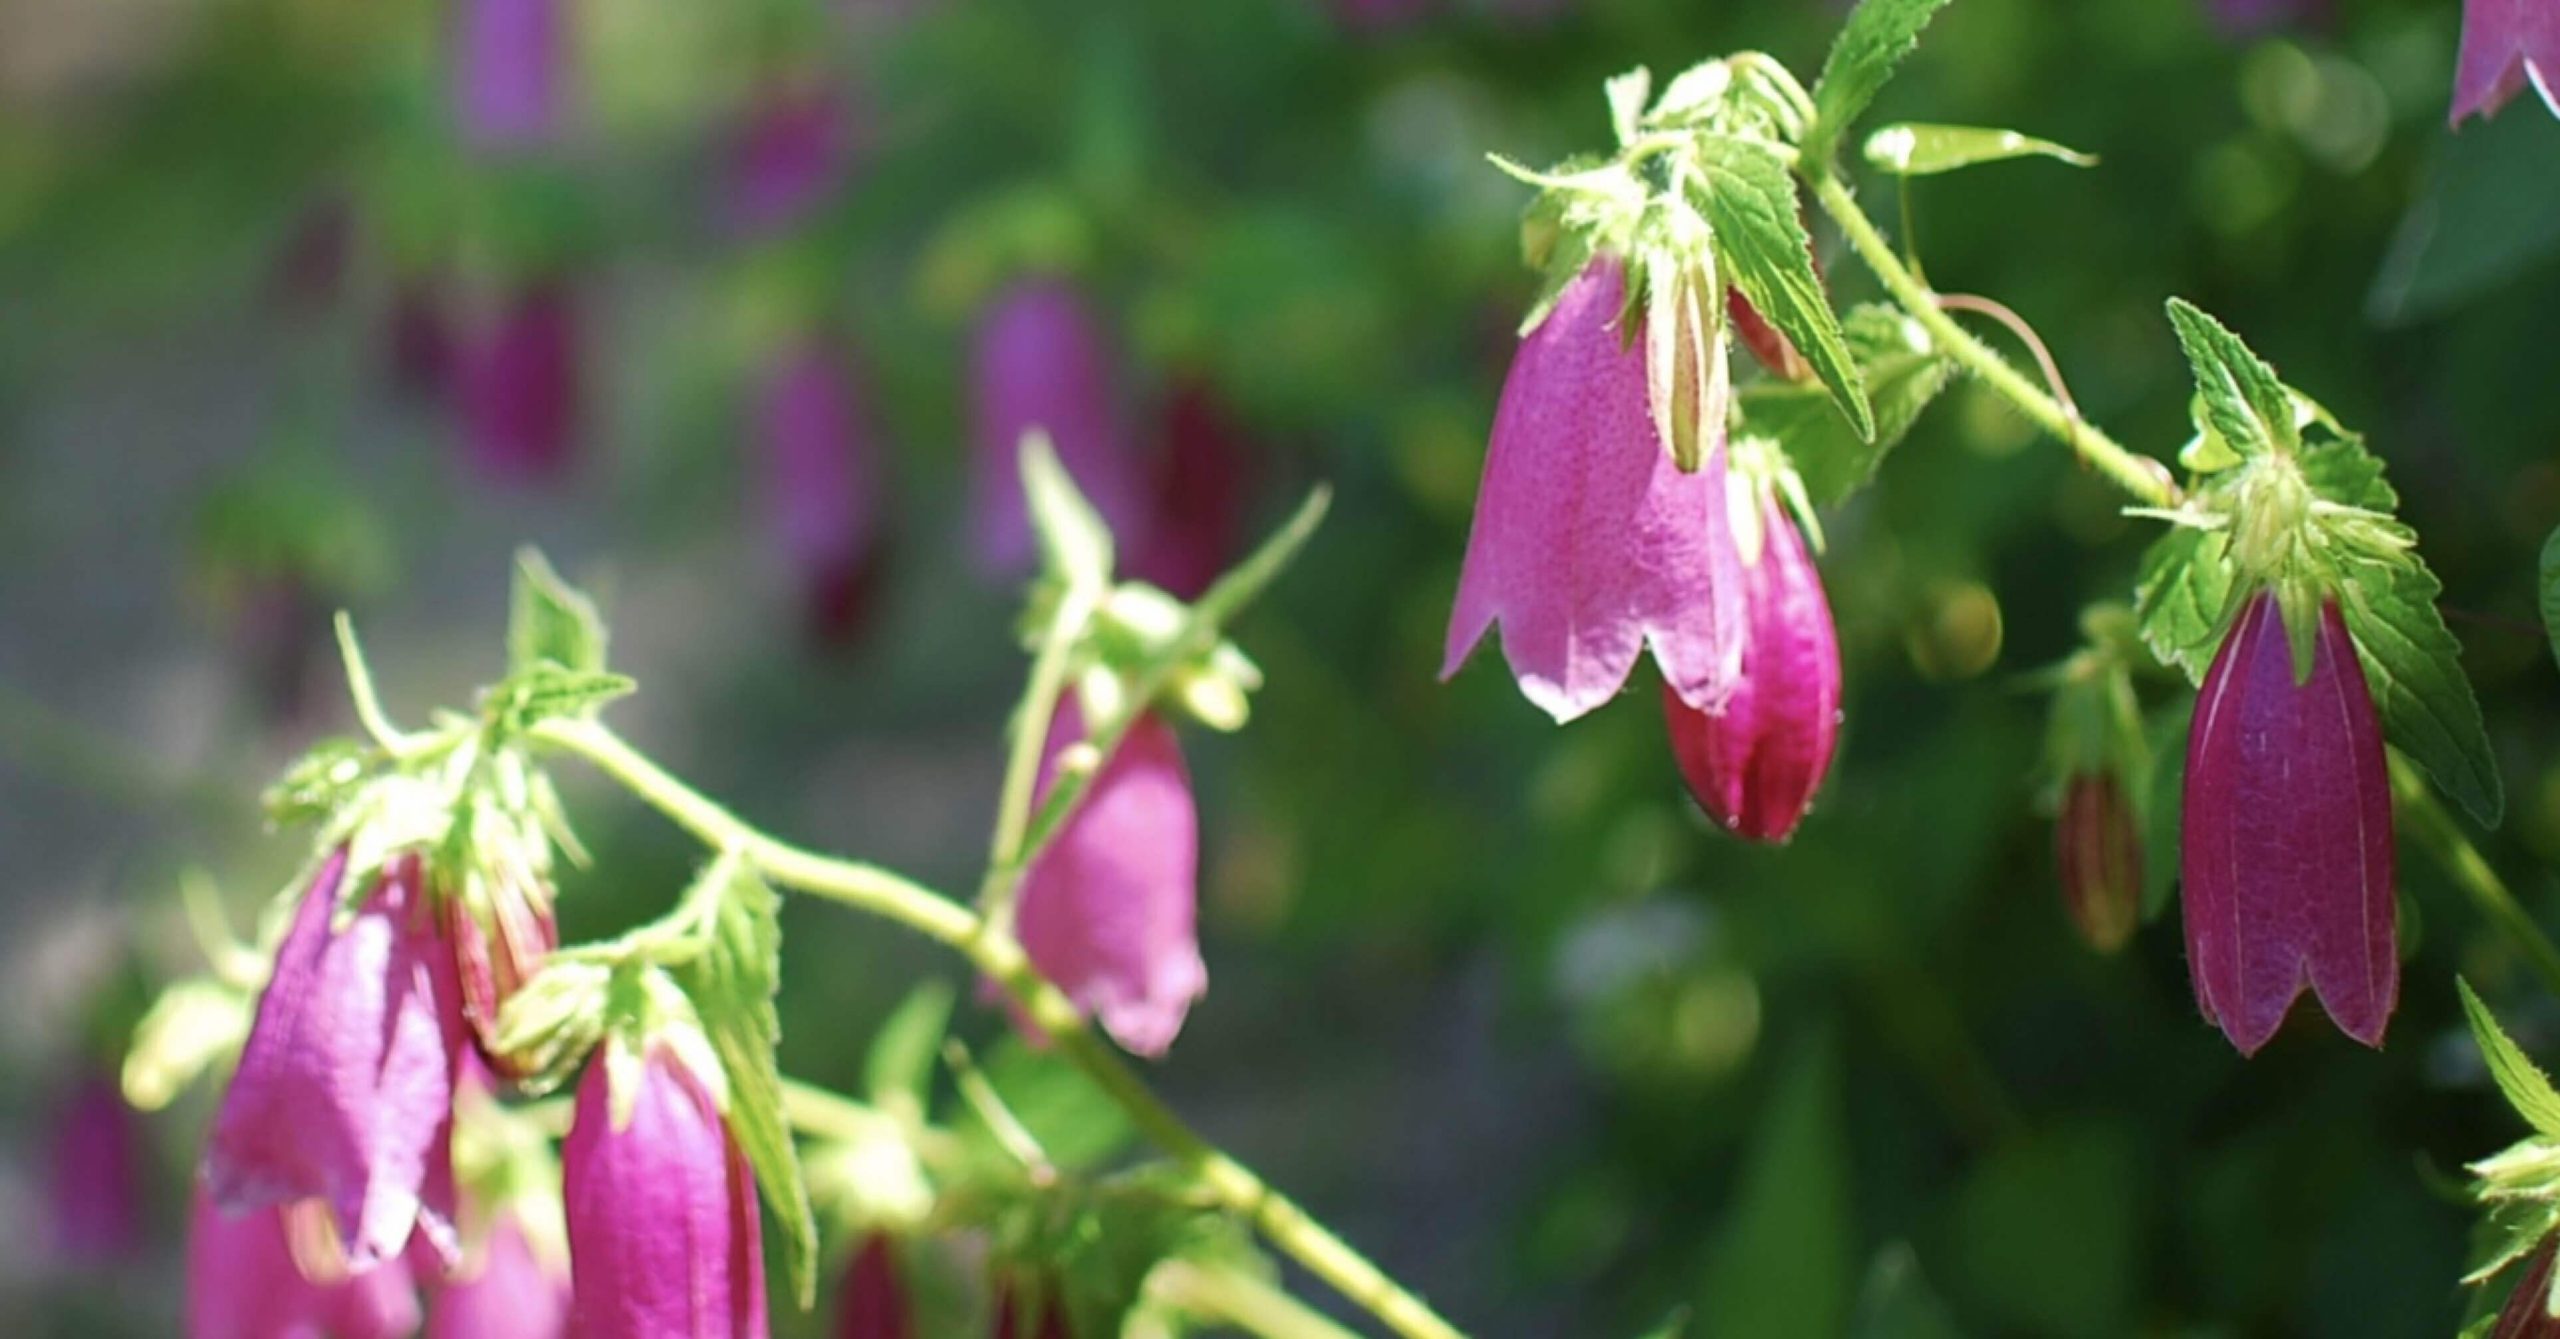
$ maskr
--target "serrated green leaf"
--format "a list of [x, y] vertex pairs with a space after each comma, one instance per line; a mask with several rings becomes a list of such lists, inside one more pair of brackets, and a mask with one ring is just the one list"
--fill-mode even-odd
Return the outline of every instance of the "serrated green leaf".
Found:
[[1892, 75], [1899, 63], [1915, 48], [1921, 32], [1948, 0], [1863, 0], [1846, 21], [1826, 59], [1814, 93], [1816, 117], [1805, 138], [1804, 151], [1809, 162], [1826, 162], [1833, 147]]
[[2256, 356], [2238, 337], [2201, 309], [2175, 297], [2167, 303], [2168, 315], [2191, 365], [2207, 422], [2231, 449], [2246, 459], [2275, 451], [2291, 452], [2300, 446], [2293, 399], [2270, 366]]
[[598, 672], [606, 665], [608, 633], [593, 600], [561, 578], [538, 550], [528, 547], [518, 551], [509, 613], [508, 654], [510, 672], [523, 672], [546, 662], [571, 671]]
[[1764, 143], [1735, 136], [1704, 135], [1696, 142], [1706, 172], [1696, 186], [1697, 204], [1712, 229], [1715, 253], [1728, 275], [1763, 317], [1785, 334], [1810, 364], [1861, 441], [1873, 440], [1877, 427], [1859, 370], [1812, 261], [1809, 241], [1798, 213], [1795, 185], [1785, 163]]
[[936, 1061], [941, 1053], [955, 998], [951, 986], [938, 979], [929, 979], [917, 985], [881, 1025], [868, 1052], [865, 1067], [865, 1087], [874, 1103], [885, 1106], [901, 1100], [913, 1103], [919, 1114], [928, 1108], [927, 1098]]
[[1834, 504], [1871, 480], [1886, 453], [1903, 439], [1925, 409], [1950, 381], [1954, 365], [1932, 349], [1924, 331], [1897, 309], [1881, 304], [1864, 304], [1851, 310], [1843, 322], [1844, 337], [1858, 363], [1877, 427], [1872, 440], [1860, 441], [1841, 417], [1824, 388], [1799, 382], [1768, 379], [1739, 390], [1740, 435], [1764, 437], [1779, 443], [1803, 479], [1811, 502], [1818, 507]]
[[2546, 1136], [2560, 1138], [2560, 1092], [2555, 1092], [2548, 1078], [2503, 1031], [2489, 1010], [2463, 978], [2455, 980], [2466, 1019], [2492, 1077], [2509, 1103], [2534, 1129]]
[[2560, 528], [2555, 528], [2544, 544], [2539, 561], [2539, 609], [2555, 659], [2560, 661]]
[[512, 674], [493, 689], [494, 709], [511, 729], [520, 731], [544, 720], [593, 715], [602, 706], [636, 690], [636, 682], [627, 676], [606, 672], [568, 669], [550, 661], [541, 661]]
[[2436, 605], [2442, 586], [2412, 553], [2404, 561], [2352, 563], [2340, 592], [2342, 613], [2359, 652], [2387, 739], [2427, 772], [2436, 785], [2485, 827], [2494, 827], [2503, 815], [2503, 786], [2474, 692], [2459, 663], [2460, 649]]
[[2200, 685], [2215, 653], [2234, 592], [2236, 576], [2227, 557], [2228, 539], [2224, 531], [2175, 526], [2155, 540], [2143, 557], [2136, 578], [2136, 614], [2141, 636], [2155, 658], [2184, 672], [2191, 684]]
[[2097, 158], [2048, 140], [2005, 129], [1901, 122], [1876, 131], [1865, 143], [1864, 156], [1873, 166], [1903, 177], [1934, 175], [1978, 164], [2034, 156], [2051, 158], [2079, 167], [2095, 166]]

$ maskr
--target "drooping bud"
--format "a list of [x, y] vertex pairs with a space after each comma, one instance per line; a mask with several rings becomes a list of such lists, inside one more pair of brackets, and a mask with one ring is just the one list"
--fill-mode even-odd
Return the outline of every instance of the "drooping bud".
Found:
[[408, 1263], [396, 1253], [363, 1272], [352, 1272], [339, 1250], [326, 1208], [315, 1203], [261, 1207], [233, 1216], [216, 1207], [210, 1192], [200, 1186], [194, 1197], [187, 1243], [186, 1332], [190, 1339], [274, 1339], [278, 1336], [326, 1335], [331, 1339], [404, 1339], [418, 1331], [419, 1309]]
[[852, 150], [852, 138], [841, 99], [826, 86], [781, 86], [758, 93], [730, 148], [726, 170], [725, 212], [730, 227], [746, 235], [765, 236], [784, 231], [806, 220], [842, 182]]
[[499, 1020], [504, 1006], [540, 969], [559, 942], [550, 882], [517, 842], [484, 834], [474, 847], [472, 863], [459, 888], [440, 904], [456, 962], [463, 1012], [484, 1056], [502, 1072], [514, 1076], [520, 1073], [513, 1058], [499, 1045]]
[[2457, 127], [2471, 115], [2493, 116], [2530, 82], [2555, 116], [2560, 116], [2560, 9], [2545, 0], [2466, 0], [2449, 123]]
[[90, 1267], [132, 1258], [144, 1246], [144, 1151], [135, 1117], [111, 1075], [92, 1072], [79, 1078], [56, 1102], [47, 1147], [46, 1190], [52, 1259], [70, 1267]]
[[971, 369], [973, 436], [971, 499], [973, 548], [984, 573], [1009, 577], [1029, 568], [1035, 551], [1021, 480], [1019, 456], [1023, 434], [1034, 429], [1047, 432], [1060, 463], [1127, 552], [1143, 546], [1139, 484], [1105, 337], [1081, 295], [1063, 280], [1035, 278], [1019, 281], [999, 296], [975, 332]]
[[485, 1242], [448, 1281], [435, 1290], [428, 1310], [425, 1339], [557, 1339], [566, 1334], [572, 1292], [564, 1261], [544, 1257], [513, 1214], [502, 1214], [492, 1223]]
[[2129, 939], [2139, 920], [2142, 889], [2142, 848], [2132, 809], [2115, 777], [2103, 772], [2083, 772], [2066, 780], [2055, 830], [2057, 864], [2066, 910], [2083, 939], [2101, 953], [2115, 952]]
[[916, 1331], [913, 1310], [892, 1237], [874, 1232], [865, 1239], [850, 1261], [839, 1296], [836, 1333], [839, 1339], [912, 1339]]
[[2391, 801], [2381, 729], [2352, 640], [2334, 600], [2320, 606], [2307, 676], [2298, 680], [2276, 594], [2262, 589], [2250, 598], [2205, 675], [2191, 725], [2182, 806], [2182, 909], [2191, 972], [2199, 1006], [2244, 1054], [2254, 1053], [2270, 1039], [2307, 983], [2343, 1032], [2378, 1047], [2397, 998], [2398, 969]]
[[781, 553], [803, 590], [807, 626], [819, 641], [835, 645], [856, 637], [867, 621], [878, 581], [880, 484], [877, 445], [860, 387], [840, 350], [823, 339], [810, 338], [787, 348], [768, 370], [759, 394], [758, 424], [763, 456], [767, 520]]
[[[1026, 873], [1017, 909], [1018, 935], [1034, 966], [1080, 1008], [1092, 1012], [1116, 1041], [1137, 1055], [1160, 1056], [1175, 1039], [1192, 1003], [1205, 992], [1208, 976], [1197, 945], [1197, 818], [1189, 778], [1173, 731], [1152, 715], [1139, 718], [1094, 775], [1081, 805]], [[1041, 796], [1054, 784], [1062, 755], [1088, 737], [1082, 712], [1071, 695], [1055, 710], [1038, 785]]]
[[442, 940], [417, 856], [396, 856], [355, 905], [343, 928], [334, 927], [348, 855], [343, 847], [325, 860], [283, 941], [205, 1152], [204, 1181], [214, 1202], [229, 1213], [315, 1198], [332, 1210], [350, 1269], [362, 1273], [399, 1253], [415, 1230], [447, 1259], [454, 1253], [449, 1136], [456, 1067], [466, 1041], [452, 951]]
[[1790, 381], [1812, 381], [1815, 375], [1811, 366], [1784, 333], [1772, 326], [1747, 299], [1739, 288], [1727, 290], [1727, 308], [1735, 334], [1760, 363], [1773, 374]]
[[2560, 1307], [2555, 1307], [2553, 1283], [2555, 1252], [2560, 1250], [2560, 1236], [2546, 1237], [2532, 1253], [2489, 1332], [2489, 1339], [2560, 1339]]
[[1502, 648], [1524, 696], [1562, 722], [1586, 713], [1615, 694], [1648, 644], [1676, 701], [1696, 711], [1720, 711], [1737, 688], [1750, 614], [1734, 580], [1725, 492], [1721, 408], [1700, 415], [1715, 440], [1696, 473], [1680, 471], [1656, 427], [1647, 378], [1645, 337], [1623, 338], [1626, 277], [1620, 261], [1603, 255], [1571, 281], [1543, 321], [1520, 342], [1497, 411], [1445, 648], [1442, 678], [1451, 677], [1488, 628], [1499, 622]]
[[1236, 556], [1243, 518], [1249, 461], [1245, 436], [1207, 382], [1187, 379], [1172, 392], [1163, 417], [1164, 443], [1155, 471], [1152, 513], [1144, 546], [1133, 554], [1128, 573], [1186, 600], [1197, 599]]
[[567, 14], [563, 0], [459, 0], [451, 70], [454, 110], [465, 142], [480, 150], [518, 150], [555, 141], [561, 128], [568, 49]]
[[457, 388], [467, 458], [483, 476], [506, 484], [553, 480], [566, 471], [574, 449], [579, 388], [576, 318], [572, 296], [565, 281], [553, 279], [534, 282], [504, 296], [466, 336], [456, 358]]
[[574, 1292], [570, 1329], [582, 1339], [650, 1339], [671, 1335], [763, 1339], [767, 1322], [758, 1204], [751, 1170], [727, 1128], [711, 1091], [671, 1044], [651, 1039], [625, 1069], [609, 1053], [625, 1041], [615, 1037], [591, 1060], [577, 1095], [573, 1123], [562, 1150], [563, 1192]]

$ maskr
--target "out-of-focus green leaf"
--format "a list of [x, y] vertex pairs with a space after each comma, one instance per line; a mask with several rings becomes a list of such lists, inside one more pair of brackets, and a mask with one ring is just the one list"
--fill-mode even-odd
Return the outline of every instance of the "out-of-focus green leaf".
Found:
[[955, 999], [951, 985], [935, 977], [917, 985], [878, 1028], [865, 1062], [865, 1086], [873, 1102], [884, 1104], [900, 1098], [914, 1103], [919, 1113], [926, 1108], [934, 1067], [942, 1049]]
[[1942, 1280], [1959, 1302], [1997, 1322], [1997, 1332], [2063, 1336], [2110, 1336], [2131, 1329], [2144, 1184], [2134, 1144], [2120, 1126], [2083, 1124], [2012, 1138], [1984, 1156], [1958, 1193], [1946, 1227], [1949, 1267]]
[[2427, 178], [2401, 222], [2366, 300], [2366, 313], [2379, 324], [2400, 324], [2436, 316], [2551, 257], [2560, 246], [2560, 173], [2550, 169], [2560, 158], [2560, 122], [2522, 107], [2516, 113], [2474, 123], [2440, 137]]
[[1893, 1243], [1877, 1253], [1860, 1292], [1857, 1317], [1849, 1333], [1856, 1339], [1964, 1339], [1964, 1334], [1923, 1275], [1917, 1257], [1906, 1243]]
[[1879, 130], [1867, 139], [1863, 154], [1872, 165], [1892, 174], [1908, 177], [1934, 175], [1978, 164], [2032, 156], [2052, 158], [2079, 167], [2095, 166], [2098, 159], [2054, 142], [2003, 129], [1902, 122]]
[[1843, 1122], [1838, 1061], [1827, 1035], [1800, 1043], [1787, 1060], [1764, 1110], [1739, 1185], [1712, 1250], [1697, 1302], [1698, 1332], [1703, 1335], [1825, 1335], [1841, 1333], [1848, 1320], [1853, 1283], [1849, 1150]]
[[980, 1059], [979, 1069], [995, 1093], [1054, 1165], [1070, 1170], [1100, 1164], [1126, 1148], [1135, 1134], [1121, 1108], [1074, 1066], [1053, 1053], [1036, 1050], [1010, 1036]]
[[560, 577], [539, 551], [529, 547], [518, 551], [508, 624], [508, 655], [510, 672], [522, 673], [547, 662], [562, 669], [593, 674], [605, 669], [608, 632], [593, 600]]

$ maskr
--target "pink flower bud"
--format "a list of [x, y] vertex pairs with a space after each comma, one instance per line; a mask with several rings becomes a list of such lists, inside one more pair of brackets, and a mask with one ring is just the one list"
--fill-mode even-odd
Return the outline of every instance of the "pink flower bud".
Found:
[[1814, 378], [1813, 370], [1786, 335], [1768, 322], [1737, 287], [1727, 292], [1727, 308], [1734, 332], [1758, 361], [1773, 374], [1791, 381], [1808, 381]]
[[513, 1057], [501, 1052], [496, 1044], [498, 1016], [508, 1000], [533, 976], [556, 947], [558, 938], [551, 887], [523, 856], [502, 839], [484, 834], [481, 839], [479, 876], [440, 903], [456, 966], [463, 1015], [490, 1065], [511, 1077], [521, 1076]]
[[53, 1257], [69, 1266], [94, 1266], [130, 1259], [143, 1248], [143, 1192], [144, 1152], [134, 1112], [125, 1102], [112, 1074], [90, 1074], [81, 1077], [61, 1098], [53, 1113], [45, 1169]]
[[2201, 1009], [2245, 1055], [2256, 1052], [2272, 1036], [2307, 982], [2342, 1031], [2368, 1045], [2379, 1046], [2396, 999], [2398, 969], [2391, 800], [2381, 730], [2350, 635], [2334, 602], [2322, 606], [2309, 678], [2297, 684], [2282, 611], [2273, 592], [2252, 596], [2212, 662], [2199, 696], [2189, 737], [2182, 811], [2182, 908], [2192, 979]]
[[726, 218], [733, 230], [750, 235], [771, 235], [804, 221], [843, 180], [852, 152], [852, 137], [842, 101], [825, 87], [785, 87], [759, 93], [731, 147], [726, 170]]
[[566, 1332], [572, 1293], [564, 1262], [547, 1262], [528, 1240], [514, 1214], [500, 1214], [493, 1223], [483, 1250], [432, 1294], [424, 1339], [560, 1339]]
[[190, 1339], [264, 1339], [324, 1335], [332, 1339], [404, 1339], [418, 1331], [419, 1310], [408, 1263], [396, 1253], [364, 1272], [352, 1273], [335, 1247], [325, 1208], [315, 1204], [261, 1207], [236, 1215], [221, 1211], [201, 1187], [194, 1197], [187, 1247], [186, 1333]]
[[2560, 117], [2560, 7], [2549, 0], [2466, 0], [2460, 49], [2448, 122], [2456, 126], [2473, 115], [2495, 115], [2529, 82], [2555, 115]]
[[767, 373], [760, 391], [758, 422], [763, 457], [767, 522], [783, 556], [803, 588], [809, 628], [822, 643], [842, 643], [857, 635], [865, 623], [875, 591], [879, 552], [879, 462], [874, 432], [858, 382], [842, 353], [825, 340], [812, 338], [787, 349]]
[[357, 905], [343, 930], [333, 927], [347, 855], [342, 847], [323, 864], [283, 941], [215, 1124], [204, 1162], [204, 1181], [213, 1201], [228, 1213], [314, 1198], [331, 1209], [352, 1270], [362, 1273], [399, 1253], [414, 1230], [449, 1259], [454, 1252], [449, 1136], [456, 1069], [465, 1039], [453, 955], [441, 937], [416, 856], [396, 858]]
[[1244, 435], [1207, 384], [1196, 380], [1181, 383], [1171, 396], [1164, 417], [1165, 444], [1155, 476], [1154, 505], [1146, 543], [1128, 564], [1130, 574], [1187, 600], [1198, 598], [1237, 555], [1250, 459]]
[[573, 451], [578, 397], [577, 334], [572, 297], [566, 283], [552, 280], [534, 283], [513, 294], [467, 334], [457, 356], [458, 394], [468, 459], [483, 476], [499, 482], [545, 481], [565, 473]]
[[1716, 584], [1740, 589], [1749, 615], [1738, 684], [1720, 712], [1701, 711], [1685, 703], [1668, 683], [1663, 697], [1673, 754], [1695, 799], [1722, 827], [1751, 840], [1782, 843], [1792, 836], [1828, 772], [1839, 728], [1842, 676], [1836, 632], [1821, 580], [1796, 526], [1771, 489], [1737, 481], [1737, 486], [1761, 487], [1759, 553], [1745, 554], [1729, 532], [1719, 536], [1722, 572]]
[[652, 1043], [637, 1069], [637, 1091], [618, 1095], [630, 1106], [628, 1123], [616, 1127], [610, 1068], [601, 1052], [591, 1060], [577, 1095], [573, 1123], [563, 1147], [564, 1203], [574, 1285], [570, 1330], [582, 1339], [761, 1338], [768, 1332], [758, 1205], [751, 1172], [704, 1085], [665, 1043]]
[[1488, 628], [1499, 620], [1502, 648], [1524, 696], [1562, 722], [1592, 710], [1618, 691], [1646, 644], [1680, 702], [1701, 710], [1717, 710], [1734, 690], [1748, 624], [1741, 591], [1730, 580], [1718, 581], [1719, 552], [1731, 549], [1724, 498], [1726, 464], [1720, 444], [1697, 473], [1681, 473], [1661, 441], [1650, 412], [1642, 334], [1618, 329], [1626, 289], [1618, 260], [1602, 256], [1571, 282], [1545, 320], [1520, 342], [1498, 406], [1446, 642], [1442, 678], [1452, 677]]
[[560, 131], [567, 56], [565, 0], [458, 0], [451, 75], [455, 111], [465, 142], [480, 150], [515, 150], [540, 145], [556, 139]]
[[[1196, 937], [1197, 818], [1190, 783], [1173, 731], [1152, 715], [1139, 718], [1095, 776], [1079, 809], [1030, 868], [1017, 907], [1017, 931], [1032, 963], [1076, 1005], [1094, 1014], [1115, 1040], [1135, 1054], [1158, 1056], [1169, 1047], [1208, 981]], [[1046, 795], [1062, 751], [1087, 735], [1080, 710], [1071, 696], [1058, 704], [1037, 789]]]
[[915, 1328], [913, 1311], [892, 1239], [876, 1232], [865, 1240], [852, 1259], [839, 1297], [837, 1339], [913, 1339]]
[[2100, 771], [2074, 775], [2066, 781], [2055, 831], [2058, 872], [2066, 910], [2083, 939], [2102, 954], [2117, 951], [2131, 936], [2139, 919], [2143, 874], [2141, 838], [2122, 790], [2113, 776]]
[[2489, 1339], [2560, 1339], [2560, 1319], [2550, 1312], [2555, 1250], [2560, 1250], [2560, 1236], [2547, 1237], [2530, 1253], [2528, 1260], [2489, 1332]]
[[1027, 429], [1045, 429], [1065, 470], [1112, 529], [1123, 552], [1139, 552], [1146, 539], [1138, 529], [1141, 494], [1104, 334], [1078, 292], [1060, 279], [1020, 280], [999, 297], [976, 330], [971, 371], [974, 405], [972, 538], [981, 569], [992, 576], [1013, 576], [1028, 569], [1036, 552], [1019, 474], [1019, 442]]

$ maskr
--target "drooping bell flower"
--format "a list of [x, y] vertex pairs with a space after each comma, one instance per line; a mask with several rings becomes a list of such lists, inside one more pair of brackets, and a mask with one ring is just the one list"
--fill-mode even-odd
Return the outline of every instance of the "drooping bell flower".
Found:
[[785, 349], [766, 372], [757, 397], [758, 438], [762, 447], [766, 521], [781, 555], [803, 591], [806, 625], [819, 642], [838, 645], [855, 637], [866, 624], [876, 590], [880, 544], [878, 506], [880, 495], [876, 441], [860, 384], [841, 350], [825, 339], [808, 338]]
[[478, 150], [518, 150], [550, 143], [559, 137], [563, 117], [568, 49], [566, 0], [457, 0], [450, 77], [456, 119], [466, 143]]
[[1164, 412], [1164, 448], [1157, 462], [1152, 511], [1145, 545], [1129, 560], [1128, 573], [1186, 600], [1197, 599], [1237, 555], [1249, 463], [1245, 437], [1207, 383], [1188, 379], [1175, 389]]
[[1842, 684], [1837, 635], [1821, 579], [1795, 523], [1771, 483], [1736, 471], [1733, 522], [1720, 537], [1717, 584], [1741, 591], [1749, 618], [1736, 687], [1719, 712], [1698, 711], [1666, 683], [1663, 699], [1673, 754], [1694, 798], [1721, 826], [1752, 841], [1783, 842], [1791, 837], [1827, 774], [1837, 740]]
[[1115, 533], [1123, 552], [1138, 552], [1144, 545], [1140, 488], [1105, 336], [1077, 289], [1056, 278], [1032, 278], [1018, 281], [998, 297], [975, 331], [971, 370], [973, 395], [972, 542], [980, 568], [990, 576], [1011, 577], [1030, 569], [1035, 551], [1018, 467], [1021, 438], [1031, 428], [1046, 431], [1065, 470]]
[[2547, 0], [2466, 0], [2449, 123], [2457, 127], [2471, 115], [2494, 116], [2529, 82], [2555, 116], [2560, 116], [2560, 7]]
[[534, 282], [512, 293], [467, 333], [457, 356], [459, 406], [467, 458], [483, 477], [510, 483], [546, 481], [566, 471], [573, 453], [579, 385], [575, 310], [567, 283], [553, 279]]
[[337, 1248], [327, 1209], [315, 1203], [261, 1207], [235, 1215], [220, 1210], [201, 1186], [194, 1197], [187, 1243], [186, 1332], [190, 1339], [406, 1339], [419, 1329], [419, 1307], [408, 1262], [396, 1253], [363, 1272], [352, 1272]]
[[69, 1267], [93, 1267], [132, 1258], [144, 1246], [143, 1148], [136, 1117], [111, 1074], [94, 1073], [81, 1076], [56, 1102], [46, 1149], [46, 1198], [52, 1258]]
[[853, 148], [851, 129], [842, 100], [830, 88], [783, 86], [758, 94], [730, 147], [725, 168], [724, 208], [727, 225], [741, 234], [766, 237], [803, 222], [842, 183]]
[[1650, 408], [1644, 337], [1619, 329], [1626, 282], [1620, 261], [1604, 255], [1571, 280], [1547, 317], [1519, 343], [1497, 410], [1444, 652], [1443, 679], [1452, 676], [1489, 627], [1499, 622], [1502, 649], [1523, 694], [1562, 723], [1589, 711], [1616, 693], [1647, 644], [1677, 700], [1695, 710], [1719, 710], [1735, 688], [1747, 625], [1741, 590], [1717, 574], [1732, 567], [1725, 500], [1722, 399], [1700, 418], [1716, 436], [1699, 471], [1683, 473], [1666, 449]]
[[2139, 918], [2143, 876], [2141, 840], [2130, 805], [2116, 778], [2100, 770], [2075, 775], [2066, 780], [2055, 830], [2057, 868], [2065, 906], [2073, 925], [2089, 945], [2104, 954], [2118, 950], [2130, 938]]
[[[572, 1126], [562, 1149], [563, 1199], [574, 1280], [570, 1331], [584, 1339], [712, 1339], [763, 1339], [767, 1323], [758, 1202], [749, 1166], [727, 1128], [711, 1091], [668, 1042], [651, 1040], [633, 1071], [636, 1090], [617, 1095], [603, 1054], [591, 1059], [577, 1095]], [[626, 1104], [626, 1121], [616, 1122], [616, 1106]]]
[[454, 1253], [450, 1128], [457, 1067], [466, 1042], [452, 949], [443, 941], [417, 856], [396, 857], [357, 902], [343, 928], [334, 927], [347, 855], [343, 847], [326, 859], [283, 939], [236, 1069], [215, 1120], [202, 1171], [213, 1201], [228, 1213], [313, 1198], [332, 1210], [350, 1270], [365, 1272], [400, 1252], [414, 1230], [448, 1260]]
[[550, 1259], [530, 1241], [514, 1214], [500, 1214], [493, 1222], [483, 1247], [433, 1293], [428, 1309], [425, 1339], [559, 1339], [568, 1332], [571, 1289], [565, 1261]]
[[875, 1232], [864, 1241], [850, 1262], [839, 1295], [836, 1333], [839, 1339], [912, 1339], [916, 1331], [913, 1310], [892, 1238]]
[[[1190, 782], [1173, 730], [1150, 714], [1139, 718], [1094, 777], [1078, 810], [1029, 869], [1017, 905], [1017, 932], [1034, 966], [1078, 1007], [1091, 1013], [1118, 1043], [1137, 1055], [1160, 1056], [1176, 1037], [1191, 1005], [1206, 990], [1207, 973], [1196, 942], [1197, 817]], [[1087, 737], [1081, 710], [1071, 694], [1055, 710], [1037, 788], [1045, 797], [1062, 751]]]
[[2269, 1041], [2306, 983], [2344, 1033], [2379, 1047], [2396, 999], [2398, 976], [2392, 811], [2381, 729], [2353, 643], [2334, 601], [2321, 607], [2308, 677], [2297, 683], [2280, 601], [2264, 589], [2250, 599], [2217, 653], [2198, 696], [2188, 746], [2182, 810], [2182, 907], [2191, 974], [2200, 1008], [2245, 1055]]

